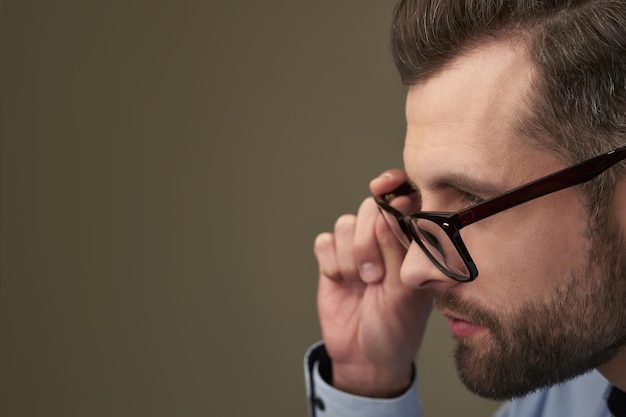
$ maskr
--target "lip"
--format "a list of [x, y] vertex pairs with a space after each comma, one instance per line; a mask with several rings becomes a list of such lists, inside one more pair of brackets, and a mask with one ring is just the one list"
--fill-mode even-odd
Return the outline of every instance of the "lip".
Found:
[[467, 321], [461, 318], [452, 315], [448, 313], [443, 314], [447, 319], [448, 327], [453, 335], [460, 338], [464, 338], [469, 337], [487, 329], [485, 327], [475, 323]]

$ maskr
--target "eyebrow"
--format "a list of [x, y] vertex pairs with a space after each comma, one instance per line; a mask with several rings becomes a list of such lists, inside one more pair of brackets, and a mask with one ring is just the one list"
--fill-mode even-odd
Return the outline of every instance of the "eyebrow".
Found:
[[432, 186], [434, 190], [439, 190], [452, 188], [461, 192], [469, 193], [488, 198], [498, 195], [510, 190], [511, 188], [496, 184], [490, 181], [476, 178], [471, 178], [463, 174], [457, 173], [453, 173], [437, 179]]

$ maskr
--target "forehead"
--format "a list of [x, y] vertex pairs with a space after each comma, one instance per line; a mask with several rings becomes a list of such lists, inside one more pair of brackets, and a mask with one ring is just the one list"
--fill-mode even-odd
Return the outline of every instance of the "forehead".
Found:
[[450, 175], [474, 175], [482, 178], [489, 177], [504, 182], [516, 183], [524, 173], [516, 162], [538, 152], [528, 140], [523, 139], [517, 128], [524, 119], [528, 106], [534, 72], [534, 68], [521, 42], [505, 41], [487, 45], [463, 55], [455, 60], [441, 72], [426, 81], [411, 87], [407, 96], [406, 108], [407, 132], [404, 155], [407, 172], [414, 182], [427, 181], [432, 177]]

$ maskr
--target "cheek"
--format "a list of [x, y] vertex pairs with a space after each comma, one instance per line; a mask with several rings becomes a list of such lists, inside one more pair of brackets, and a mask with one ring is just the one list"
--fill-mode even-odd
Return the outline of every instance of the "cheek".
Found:
[[620, 181], [616, 186], [614, 193], [613, 205], [612, 208], [614, 213], [616, 213], [616, 218], [619, 226], [622, 231], [626, 230], [626, 181]]
[[512, 210], [508, 212], [504, 212], [468, 227], [463, 237], [479, 271], [478, 284], [490, 286], [490, 292], [496, 291], [507, 301], [547, 298], [551, 293], [550, 289], [562, 286], [564, 282], [570, 280], [574, 273], [578, 274], [586, 268], [588, 249], [587, 241], [584, 236], [586, 223], [577, 199], [573, 202], [567, 199], [544, 198]]

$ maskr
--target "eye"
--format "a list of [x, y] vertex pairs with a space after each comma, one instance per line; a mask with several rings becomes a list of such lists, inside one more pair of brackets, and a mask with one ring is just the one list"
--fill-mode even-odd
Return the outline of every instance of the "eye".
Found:
[[463, 204], [464, 207], [468, 207], [476, 205], [486, 200], [473, 194], [461, 191], [460, 190], [461, 196], [461, 200]]

